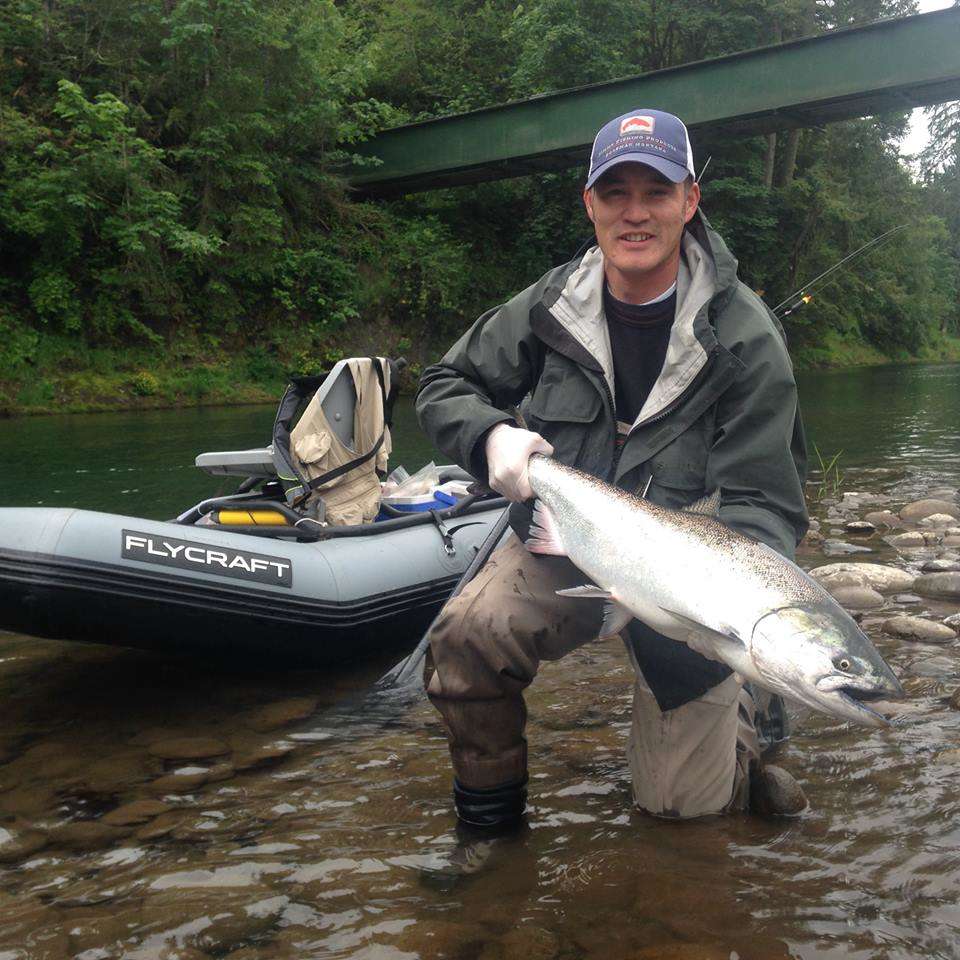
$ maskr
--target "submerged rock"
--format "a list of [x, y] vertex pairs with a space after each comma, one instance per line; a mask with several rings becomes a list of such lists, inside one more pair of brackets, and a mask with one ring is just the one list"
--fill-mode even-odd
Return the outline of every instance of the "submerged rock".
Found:
[[851, 544], [844, 541], [834, 539], [824, 540], [823, 547], [824, 552], [828, 555], [846, 555], [858, 553], [869, 553], [873, 552], [871, 548]]
[[255, 747], [237, 754], [233, 758], [234, 767], [238, 771], [242, 771], [260, 768], [277, 762], [290, 755], [296, 749], [295, 744], [281, 741]]
[[889, 502], [890, 497], [884, 494], [864, 492], [851, 491], [843, 493], [838, 505], [843, 509], [859, 509], [866, 506], [877, 506]]
[[886, 633], [906, 639], [934, 643], [946, 643], [957, 638], [957, 634], [952, 629], [939, 623], [918, 617], [902, 615], [890, 619], [884, 622], [883, 628]]
[[901, 522], [899, 517], [891, 511], [887, 510], [869, 512], [864, 517], [865, 521], [877, 527], [895, 528], [900, 526]]
[[19, 830], [0, 827], [0, 863], [13, 863], [24, 859], [44, 847], [47, 842], [46, 836], [39, 832], [31, 830]]
[[955, 503], [939, 499], [924, 499], [907, 504], [900, 510], [900, 517], [903, 521], [916, 523], [927, 517], [937, 514], [947, 514], [960, 520], [960, 508]]
[[847, 609], [865, 610], [878, 608], [883, 605], [884, 601], [881, 594], [868, 586], [860, 586], [852, 585], [838, 586], [824, 585], [841, 606]]
[[560, 952], [560, 943], [556, 934], [542, 927], [526, 924], [522, 924], [506, 934], [501, 941], [503, 960], [553, 960]]
[[247, 722], [254, 729], [262, 731], [268, 731], [280, 728], [305, 719], [312, 715], [316, 710], [318, 703], [318, 699], [313, 697], [292, 698], [267, 705], [250, 716]]
[[926, 560], [920, 567], [921, 571], [925, 573], [946, 572], [960, 572], [960, 561], [941, 559]]
[[865, 562], [842, 562], [819, 566], [808, 572], [817, 580], [829, 590], [830, 586], [866, 586], [881, 592], [891, 592], [911, 589], [915, 579], [913, 574], [895, 567]]
[[55, 828], [50, 833], [51, 842], [63, 847], [74, 850], [92, 850], [108, 846], [118, 839], [129, 834], [128, 830], [101, 822], [88, 820], [71, 822]]
[[952, 526], [955, 522], [955, 518], [951, 515], [938, 513], [923, 518], [920, 522], [924, 527], [938, 528], [945, 529]]
[[152, 799], [142, 799], [125, 804], [107, 813], [101, 818], [102, 822], [115, 826], [139, 825], [146, 822], [169, 810], [168, 806], [160, 801]]
[[914, 585], [914, 589], [923, 596], [932, 598], [960, 600], [960, 573], [952, 572], [924, 574], [918, 577]]
[[231, 753], [230, 748], [224, 741], [210, 737], [183, 737], [158, 741], [149, 745], [148, 751], [152, 756], [165, 760], [198, 760], [222, 756]]
[[924, 547], [926, 542], [922, 534], [916, 531], [912, 531], [893, 535], [886, 537], [886, 542], [898, 549], [906, 549]]
[[922, 603], [922, 598], [914, 594], [906, 593], [895, 595], [892, 599], [894, 603], [905, 605], [912, 605]]

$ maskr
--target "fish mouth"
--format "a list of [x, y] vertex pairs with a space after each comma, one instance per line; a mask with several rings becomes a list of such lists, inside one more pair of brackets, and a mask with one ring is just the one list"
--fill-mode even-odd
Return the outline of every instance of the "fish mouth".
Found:
[[850, 683], [849, 677], [832, 675], [822, 678], [816, 685], [823, 702], [831, 705], [833, 714], [874, 726], [890, 726], [890, 721], [880, 713], [865, 704], [871, 701], [883, 701], [904, 699], [905, 692], [899, 682], [891, 675], [890, 682], [873, 686], [859, 686]]

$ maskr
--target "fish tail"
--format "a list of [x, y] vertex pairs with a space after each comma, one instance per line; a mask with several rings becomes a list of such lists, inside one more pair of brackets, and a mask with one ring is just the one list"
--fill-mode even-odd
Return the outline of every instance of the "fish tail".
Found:
[[533, 516], [528, 537], [525, 544], [529, 551], [536, 554], [559, 556], [566, 556], [567, 552], [563, 545], [558, 526], [550, 510], [538, 499], [534, 503]]

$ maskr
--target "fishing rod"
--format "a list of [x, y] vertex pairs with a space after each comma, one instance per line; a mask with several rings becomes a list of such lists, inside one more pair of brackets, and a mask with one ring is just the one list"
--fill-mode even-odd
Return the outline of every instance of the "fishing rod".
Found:
[[793, 293], [772, 309], [774, 314], [780, 319], [787, 317], [796, 309], [809, 302], [811, 298], [810, 290], [815, 286], [855, 258], [877, 248], [899, 231], [906, 228], [909, 224], [900, 224], [871, 239], [843, 258]]

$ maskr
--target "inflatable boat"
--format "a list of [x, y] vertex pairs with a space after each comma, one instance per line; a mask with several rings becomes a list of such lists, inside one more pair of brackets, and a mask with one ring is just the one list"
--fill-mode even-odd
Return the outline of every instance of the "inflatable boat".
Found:
[[[376, 397], [377, 391], [361, 391], [355, 361], [340, 361], [326, 378], [303, 378], [292, 383], [281, 401], [270, 446], [253, 450], [204, 453], [195, 462], [210, 475], [242, 478], [236, 493], [203, 501], [169, 522], [68, 508], [0, 508], [0, 629], [51, 638], [102, 643], [193, 655], [267, 658], [267, 663], [331, 664], [409, 645], [446, 599], [507, 505], [501, 498], [467, 489], [470, 478], [456, 467], [440, 468], [440, 482], [460, 481], [461, 494], [413, 514], [379, 503], [378, 519], [343, 525], [325, 519], [325, 495], [370, 472], [377, 457], [357, 437], [370, 438], [370, 417], [361, 431], [361, 392]], [[373, 360], [381, 388], [375, 404], [384, 423], [372, 445], [384, 449], [394, 392], [388, 389], [392, 362]], [[295, 449], [331, 447], [342, 453], [337, 467], [329, 468], [329, 453], [307, 465]], [[311, 410], [325, 428], [293, 441]]]

